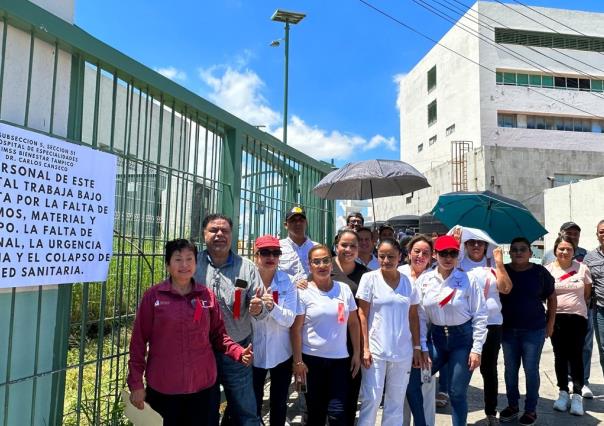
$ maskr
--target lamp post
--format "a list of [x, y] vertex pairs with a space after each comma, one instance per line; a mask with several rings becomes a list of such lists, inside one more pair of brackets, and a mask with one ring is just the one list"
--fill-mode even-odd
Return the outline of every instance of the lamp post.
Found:
[[[283, 123], [283, 143], [287, 145], [287, 131], [288, 109], [288, 72], [289, 50], [289, 32], [290, 24], [298, 24], [306, 15], [302, 13], [288, 11], [277, 9], [272, 15], [271, 20], [285, 23], [285, 36], [284, 40], [285, 60], [284, 91], [284, 100]], [[279, 46], [279, 41], [273, 41], [270, 46]]]

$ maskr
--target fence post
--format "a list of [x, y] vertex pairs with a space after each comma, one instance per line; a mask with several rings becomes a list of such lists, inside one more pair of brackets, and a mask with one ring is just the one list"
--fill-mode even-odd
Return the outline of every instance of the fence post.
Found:
[[[51, 399], [50, 424], [61, 424], [63, 419], [64, 402], [66, 378], [67, 356], [69, 343], [72, 284], [58, 285], [55, 335], [54, 340], [54, 354], [52, 367], [54, 371], [62, 370], [54, 375], [52, 383]], [[74, 53], [72, 57], [71, 72], [67, 134], [68, 138], [74, 140], [81, 140], [82, 130], [83, 91], [84, 83], [84, 63], [80, 55]]]
[[219, 204], [220, 212], [232, 218], [233, 224], [233, 237], [232, 246], [233, 250], [237, 252], [239, 239], [245, 237], [239, 235], [240, 212], [245, 211], [245, 205], [240, 205], [241, 200], [242, 164], [242, 154], [243, 138], [242, 131], [238, 129], [232, 128], [226, 131], [222, 153], [221, 164], [221, 175], [220, 179], [225, 185], [224, 189], [220, 194]]

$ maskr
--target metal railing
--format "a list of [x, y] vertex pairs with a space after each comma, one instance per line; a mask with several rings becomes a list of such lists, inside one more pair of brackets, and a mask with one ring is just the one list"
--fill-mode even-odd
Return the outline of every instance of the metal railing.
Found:
[[306, 206], [312, 240], [326, 242], [334, 233], [334, 203], [316, 198], [310, 190], [332, 167], [328, 164], [314, 160], [194, 94], [73, 26], [25, 0], [5, 0], [1, 4], [0, 120], [117, 155], [118, 167], [116, 182], [113, 256], [107, 281], [9, 290], [0, 293], [0, 425], [29, 424], [123, 424], [119, 394], [125, 384], [131, 323], [143, 290], [164, 278], [163, 245], [169, 238], [188, 237], [201, 244], [201, 221], [208, 212], [223, 212], [234, 220], [234, 243], [242, 254], [249, 255], [254, 237], [267, 233], [283, 235], [284, 212], [295, 202]]

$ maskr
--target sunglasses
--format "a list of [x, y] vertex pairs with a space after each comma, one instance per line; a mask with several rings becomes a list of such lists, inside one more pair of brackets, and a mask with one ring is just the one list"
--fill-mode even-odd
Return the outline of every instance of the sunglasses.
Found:
[[441, 251], [437, 252], [438, 255], [445, 258], [457, 258], [459, 254], [459, 251], [457, 250], [443, 250], [445, 251]]
[[470, 239], [465, 242], [468, 246], [481, 246], [486, 245], [486, 242], [481, 240], [471, 239]]
[[272, 250], [268, 249], [259, 249], [257, 253], [261, 256], [264, 257], [272, 256], [277, 257], [279, 257], [282, 253], [283, 252], [279, 249]]
[[511, 247], [509, 251], [511, 253], [523, 253], [528, 251], [528, 248], [526, 247]]
[[311, 259], [310, 262], [314, 266], [327, 265], [331, 264], [331, 258], [329, 257], [323, 257], [325, 258], [315, 259]]

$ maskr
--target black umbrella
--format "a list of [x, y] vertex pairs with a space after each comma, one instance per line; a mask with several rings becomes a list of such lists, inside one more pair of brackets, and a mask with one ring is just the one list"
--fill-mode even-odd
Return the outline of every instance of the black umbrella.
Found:
[[358, 162], [349, 163], [325, 176], [313, 189], [316, 195], [323, 199], [342, 200], [360, 200], [402, 195], [430, 186], [425, 176], [410, 165], [404, 162], [395, 160], [367, 160]]

